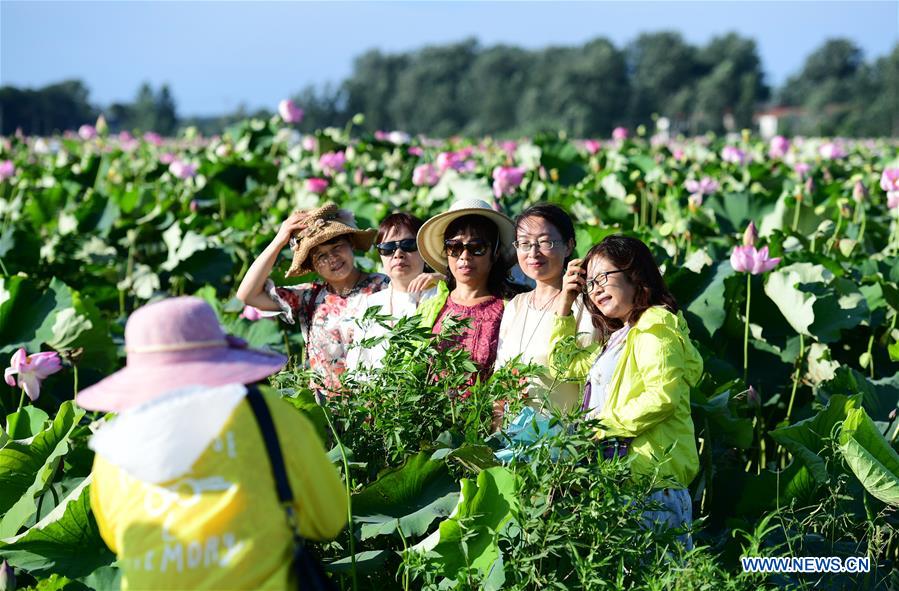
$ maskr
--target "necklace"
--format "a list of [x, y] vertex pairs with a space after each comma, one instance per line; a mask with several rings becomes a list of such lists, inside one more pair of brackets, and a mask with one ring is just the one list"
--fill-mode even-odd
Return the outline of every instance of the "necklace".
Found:
[[329, 284], [327, 284], [329, 291], [339, 296], [344, 298], [348, 296], [357, 286], [359, 282], [360, 282], [364, 275], [361, 271], [357, 271], [358, 275], [356, 279], [353, 284], [349, 288], [337, 289]]
[[[544, 303], [542, 307], [537, 307], [535, 301], [535, 294], [536, 290], [531, 292], [531, 304], [524, 303], [525, 312], [522, 324], [522, 332], [519, 341], [519, 354], [524, 353], [525, 349], [528, 348], [536, 333], [539, 329], [545, 315], [548, 309], [561, 292], [561, 290], [555, 294]], [[525, 334], [527, 327], [527, 320], [530, 306], [540, 312], [537, 322], [526, 343], [524, 343]]]

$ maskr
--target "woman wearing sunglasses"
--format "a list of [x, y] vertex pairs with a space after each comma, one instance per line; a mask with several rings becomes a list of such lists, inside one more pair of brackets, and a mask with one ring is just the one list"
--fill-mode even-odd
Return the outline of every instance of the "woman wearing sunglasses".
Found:
[[[414, 315], [419, 304], [434, 296], [437, 291], [433, 286], [445, 277], [437, 273], [425, 273], [425, 264], [418, 250], [416, 234], [423, 224], [422, 220], [407, 213], [398, 212], [388, 216], [380, 223], [375, 242], [376, 248], [380, 256], [383, 268], [390, 281], [387, 288], [366, 296], [359, 309], [363, 311], [375, 306], [380, 307], [380, 314], [396, 319]], [[357, 371], [363, 368], [371, 369], [380, 367], [386, 350], [386, 342], [366, 349], [360, 345], [363, 340], [386, 335], [388, 328], [376, 322], [354, 331], [353, 344], [347, 355], [347, 370]]]
[[[688, 486], [698, 472], [698, 458], [690, 406], [690, 389], [702, 377], [703, 361], [690, 339], [687, 325], [663, 279], [649, 249], [638, 239], [613, 234], [591, 248], [584, 259], [570, 261], [563, 280], [562, 293], [558, 299], [551, 342], [550, 369], [556, 371], [556, 359], [569, 359], [569, 367], [559, 376], [585, 384], [582, 410], [602, 423], [597, 435], [606, 457], [633, 455], [631, 467], [634, 477], [653, 478], [657, 487], [649, 499], [658, 502], [666, 509], [644, 513], [648, 527], [659, 521], [671, 527], [682, 527], [692, 522], [692, 507]], [[604, 346], [595, 345], [582, 350], [571, 350], [569, 336], [576, 333], [571, 305], [580, 294], [585, 295], [588, 310], [607, 339]], [[689, 548], [692, 544], [688, 535], [681, 538]]]
[[516, 294], [509, 278], [510, 260], [509, 249], [514, 239], [514, 224], [507, 216], [494, 210], [486, 202], [476, 199], [456, 201], [447, 212], [430, 218], [418, 232], [419, 250], [424, 261], [437, 271], [445, 271], [447, 280], [438, 284], [436, 296], [420, 305], [418, 311], [425, 326], [430, 326], [435, 334], [440, 332], [445, 318], [470, 319], [469, 325], [457, 344], [469, 352], [482, 378], [488, 377], [492, 371], [496, 358], [499, 329], [505, 301]]

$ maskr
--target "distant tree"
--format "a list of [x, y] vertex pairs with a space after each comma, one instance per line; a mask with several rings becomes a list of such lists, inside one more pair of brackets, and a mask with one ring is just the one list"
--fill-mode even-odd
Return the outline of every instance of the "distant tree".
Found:
[[688, 107], [684, 91], [693, 88], [703, 72], [698, 60], [696, 48], [686, 43], [680, 34], [675, 32], [642, 33], [635, 41], [628, 45], [626, 52], [631, 86], [631, 91], [629, 115], [633, 124], [650, 122], [653, 114], [663, 115], [673, 119], [689, 118], [690, 113], [682, 110]]
[[8, 87], [0, 87], [0, 126], [4, 135], [12, 134], [20, 127], [24, 133], [32, 134], [47, 135], [69, 129], [75, 129], [85, 123], [92, 123], [97, 118], [97, 111], [89, 104], [89, 91], [81, 80], [68, 80], [58, 83], [49, 85], [37, 90]]
[[[392, 129], [398, 126], [391, 116], [391, 104], [397, 85], [397, 80], [401, 72], [406, 68], [409, 58], [406, 54], [388, 55], [372, 49], [355, 59], [351, 76], [344, 82], [343, 87], [346, 97], [346, 109], [348, 114], [363, 113], [366, 117], [366, 127], [371, 130], [384, 129]], [[427, 95], [427, 89], [421, 89], [423, 93]]]
[[178, 120], [175, 101], [167, 84], [163, 84], [156, 96], [154, 101], [155, 113], [154, 131], [164, 135], [172, 135], [177, 129]]

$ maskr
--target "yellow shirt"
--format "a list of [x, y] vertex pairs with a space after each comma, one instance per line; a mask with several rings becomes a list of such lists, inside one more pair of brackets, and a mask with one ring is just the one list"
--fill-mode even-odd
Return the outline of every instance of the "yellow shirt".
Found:
[[[270, 464], [253, 412], [243, 398], [235, 397], [234, 407], [217, 436], [203, 449], [185, 474], [156, 484], [134, 476], [146, 470], [139, 455], [121, 451], [121, 446], [134, 445], [121, 433], [97, 447], [91, 490], [91, 504], [103, 538], [119, 559], [123, 589], [286, 589], [292, 555], [292, 539], [283, 510], [278, 501]], [[347, 518], [345, 490], [334, 467], [328, 460], [311, 422], [269, 390], [262, 389], [276, 428], [295, 501], [301, 534], [308, 539], [330, 539], [342, 531]], [[167, 437], [162, 445], [144, 446], [145, 463], [165, 465], [168, 459], [159, 455], [178, 454], [178, 444]], [[173, 420], [190, 421], [183, 406], [173, 416]], [[142, 420], [160, 423], [159, 409]], [[141, 430], [130, 425], [128, 430], [137, 436]], [[118, 465], [104, 457], [104, 447]]]

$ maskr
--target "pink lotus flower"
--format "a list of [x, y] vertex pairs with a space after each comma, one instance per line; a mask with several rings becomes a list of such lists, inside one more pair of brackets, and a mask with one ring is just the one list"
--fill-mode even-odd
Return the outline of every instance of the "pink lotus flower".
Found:
[[709, 195], [717, 191], [720, 185], [713, 179], [709, 177], [703, 177], [701, 180], [697, 181], [693, 179], [688, 179], [685, 183], [685, 188], [692, 194]]
[[677, 147], [679, 148], [674, 148], [672, 155], [677, 161], [682, 161], [686, 159], [686, 155], [685, 151], [681, 148]]
[[895, 209], [899, 208], [899, 167], [891, 167], [885, 169], [882, 174], [880, 181], [880, 186], [887, 194], [888, 201], [887, 202], [889, 209]]
[[16, 577], [13, 569], [5, 559], [0, 564], [0, 591], [14, 591], [17, 587]]
[[139, 141], [133, 137], [130, 133], [126, 131], [121, 131], [118, 136], [119, 145], [124, 152], [132, 152], [136, 150], [139, 146]]
[[818, 151], [822, 158], [832, 160], [844, 158], [847, 154], [842, 142], [836, 141], [824, 143], [820, 146]]
[[523, 179], [526, 169], [522, 167], [496, 167], [493, 171], [492, 176], [494, 180], [493, 185], [493, 190], [495, 197], [499, 198], [503, 195], [513, 194], [520, 185]]
[[743, 237], [743, 246], [754, 246], [758, 238], [758, 233], [755, 225], [753, 221], [751, 221], [744, 232]]
[[809, 173], [811, 169], [811, 165], [807, 163], [803, 162], [797, 162], [793, 167], [794, 170], [801, 180]]
[[373, 135], [376, 141], [384, 141], [386, 142], [388, 137], [388, 133], [386, 131], [380, 130], [376, 130]]
[[517, 149], [517, 142], [511, 140], [500, 142], [500, 148], [506, 152], [509, 159], [513, 158], [515, 153]]
[[323, 194], [327, 190], [329, 183], [327, 179], [315, 177], [306, 178], [305, 185], [306, 190], [316, 194]]
[[346, 162], [346, 157], [343, 151], [337, 152], [329, 152], [321, 155], [319, 159], [319, 166], [326, 175], [333, 176], [343, 170]]
[[163, 145], [163, 139], [158, 133], [150, 131], [152, 132], [147, 132], [143, 134], [143, 139], [149, 143], [157, 147]]
[[84, 124], [79, 127], [78, 134], [81, 138], [81, 139], [86, 141], [93, 139], [97, 137], [97, 133], [96, 128], [88, 124]]
[[783, 136], [777, 135], [771, 139], [769, 146], [769, 151], [768, 153], [770, 158], [783, 158], [787, 153], [790, 147], [790, 141]]
[[302, 122], [303, 117], [303, 110], [296, 106], [292, 100], [288, 99], [284, 99], [279, 102], [278, 109], [279, 114], [283, 121], [290, 124]]
[[241, 313], [239, 317], [254, 322], [260, 320], [263, 316], [260, 310], [252, 306], [246, 305]]
[[415, 186], [434, 186], [440, 181], [440, 174], [436, 167], [432, 164], [426, 163], [415, 167], [412, 177], [412, 181]]
[[302, 150], [309, 152], [315, 152], [317, 145], [317, 141], [315, 135], [307, 135], [302, 138], [301, 142]]
[[619, 141], [627, 139], [629, 136], [629, 132], [627, 128], [623, 127], [617, 127], [613, 129], [612, 138]]
[[[4, 374], [5, 382], [12, 387], [21, 387], [32, 402], [37, 400], [40, 393], [41, 382], [50, 375], [60, 371], [62, 364], [57, 352], [40, 352], [28, 356], [24, 348], [20, 348], [11, 358], [9, 367], [5, 369]], [[18, 380], [12, 377], [18, 374]]]
[[447, 170], [453, 169], [459, 172], [472, 172], [476, 166], [475, 161], [468, 160], [474, 148], [468, 147], [455, 152], [443, 152], [438, 155], [436, 162], [441, 174]]
[[859, 180], [854, 184], [853, 191], [853, 200], [857, 203], [862, 203], [867, 199], [868, 195], [868, 191], [866, 187], [863, 182]]
[[584, 147], [589, 154], [593, 155], [599, 152], [601, 148], [601, 142], [597, 140], [593, 139], [589, 139], [584, 141]]
[[2, 182], [9, 178], [13, 177], [16, 172], [16, 168], [11, 160], [6, 160], [1, 162], [0, 163], [0, 182]]
[[703, 194], [699, 193], [694, 193], [688, 196], [688, 208], [690, 211], [695, 213], [702, 206], [703, 200]]
[[417, 146], [412, 146], [407, 149], [407, 153], [411, 155], [413, 155], [417, 157], [421, 157], [424, 153], [424, 151], [421, 147]]
[[743, 165], [747, 160], [747, 156], [744, 151], [736, 147], [727, 145], [723, 148], [721, 154], [722, 160], [736, 164]]
[[161, 164], [168, 165], [174, 162], [176, 158], [174, 154], [169, 152], [165, 152], [159, 156], [159, 161]]
[[184, 180], [194, 177], [196, 174], [197, 166], [180, 160], [174, 160], [169, 167], [169, 171], [178, 178]]
[[758, 250], [753, 246], [736, 246], [730, 257], [730, 262], [733, 268], [738, 272], [748, 272], [754, 275], [765, 273], [777, 266], [781, 259], [780, 257], [773, 258], [769, 258], [769, 253], [767, 245]]

